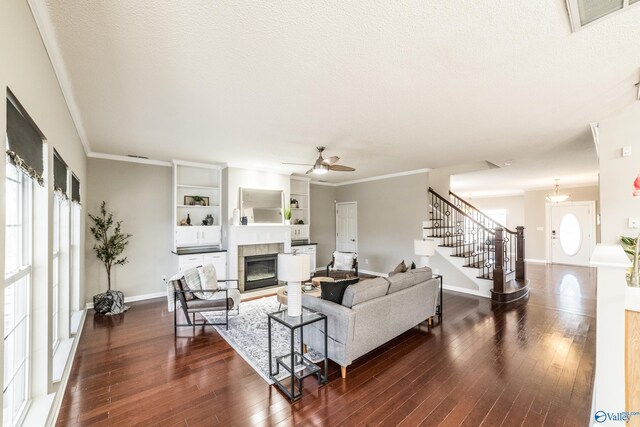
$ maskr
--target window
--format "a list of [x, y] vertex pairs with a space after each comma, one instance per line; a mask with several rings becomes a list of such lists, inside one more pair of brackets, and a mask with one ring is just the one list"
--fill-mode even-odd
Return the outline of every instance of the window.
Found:
[[567, 0], [567, 3], [571, 25], [574, 32], [602, 19], [628, 9], [631, 6], [638, 2], [638, 0]]
[[60, 249], [61, 211], [62, 197], [56, 194], [54, 198], [53, 211], [53, 243], [52, 266], [53, 277], [52, 290], [52, 307], [51, 314], [52, 320], [51, 324], [52, 330], [52, 347], [55, 351], [59, 342], [59, 306], [60, 284]]
[[28, 393], [30, 327], [29, 322], [29, 307], [32, 269], [31, 264], [32, 198], [32, 180], [8, 161], [6, 165], [5, 194], [6, 223], [5, 236], [4, 344], [3, 422], [5, 426], [14, 425], [19, 419], [26, 405]]
[[506, 227], [507, 221], [507, 210], [505, 209], [489, 209], [485, 210], [482, 210], [483, 213], [494, 221], [503, 226], [504, 227]]

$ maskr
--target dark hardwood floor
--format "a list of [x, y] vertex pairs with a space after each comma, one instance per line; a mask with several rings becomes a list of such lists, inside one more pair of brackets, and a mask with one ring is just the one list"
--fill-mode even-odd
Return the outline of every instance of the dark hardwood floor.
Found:
[[172, 318], [164, 298], [136, 303], [123, 315], [110, 317], [88, 314], [57, 424], [61, 426], [90, 425], [149, 425], [178, 426], [253, 425], [288, 425], [519, 426], [586, 426], [589, 422], [595, 355], [595, 276], [591, 269], [561, 266], [528, 265], [531, 290], [528, 300], [505, 305], [492, 306], [491, 300], [444, 291], [445, 315], [443, 324], [426, 331], [426, 326], [414, 328], [360, 359], [349, 368], [346, 380], [341, 379], [338, 365], [330, 363], [330, 382], [319, 388], [314, 377], [306, 379], [303, 399], [291, 405], [274, 387], [269, 386], [214, 330], [184, 328], [174, 338]]

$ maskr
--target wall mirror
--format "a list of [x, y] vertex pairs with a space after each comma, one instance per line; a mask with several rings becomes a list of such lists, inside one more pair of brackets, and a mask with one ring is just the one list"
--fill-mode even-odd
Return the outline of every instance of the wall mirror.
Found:
[[240, 196], [239, 200], [241, 217], [246, 216], [249, 224], [253, 223], [260, 224], [280, 224], [284, 223], [284, 201], [285, 199], [283, 190], [272, 190], [245, 188], [240, 188]]

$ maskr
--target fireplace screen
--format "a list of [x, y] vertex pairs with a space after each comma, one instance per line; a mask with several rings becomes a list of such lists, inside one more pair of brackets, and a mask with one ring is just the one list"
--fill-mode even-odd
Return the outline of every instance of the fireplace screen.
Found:
[[244, 286], [245, 290], [251, 290], [276, 285], [278, 284], [277, 273], [277, 254], [266, 254], [268, 255], [249, 256], [245, 257], [245, 278], [245, 284]]

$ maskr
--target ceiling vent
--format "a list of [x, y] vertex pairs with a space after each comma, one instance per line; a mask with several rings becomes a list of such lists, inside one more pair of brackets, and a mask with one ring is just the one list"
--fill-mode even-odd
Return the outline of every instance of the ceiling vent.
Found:
[[634, 5], [640, 3], [640, 0], [566, 0], [573, 33], [603, 18], [608, 17], [625, 10]]

